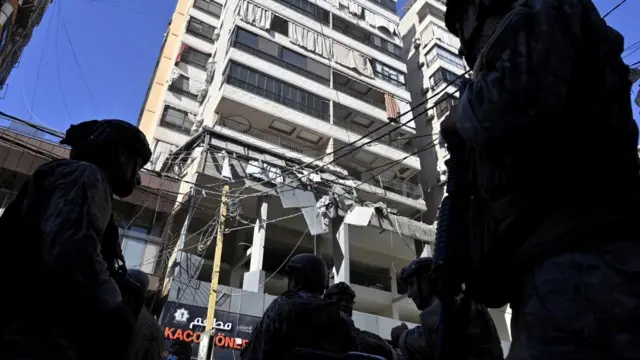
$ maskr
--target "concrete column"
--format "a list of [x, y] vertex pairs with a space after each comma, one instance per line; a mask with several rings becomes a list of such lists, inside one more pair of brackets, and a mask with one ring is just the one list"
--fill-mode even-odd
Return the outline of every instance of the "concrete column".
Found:
[[350, 283], [350, 244], [349, 239], [350, 225], [343, 223], [344, 218], [335, 218], [332, 223], [333, 249], [334, 268], [333, 270], [335, 283], [341, 282]]
[[[230, 272], [230, 286], [236, 288], [240, 288], [243, 280], [244, 274], [243, 266], [250, 260], [250, 255], [247, 255], [246, 251], [241, 247], [238, 246], [234, 248], [233, 264], [234, 264]], [[238, 243], [249, 243], [249, 233], [244, 233], [243, 231], [241, 238], [237, 238]]]
[[251, 250], [250, 271], [244, 274], [243, 290], [263, 293], [265, 277], [263, 269], [264, 247], [266, 236], [266, 225], [268, 209], [268, 204], [269, 200], [268, 196], [259, 196], [256, 212], [256, 222], [254, 226], [253, 240]]

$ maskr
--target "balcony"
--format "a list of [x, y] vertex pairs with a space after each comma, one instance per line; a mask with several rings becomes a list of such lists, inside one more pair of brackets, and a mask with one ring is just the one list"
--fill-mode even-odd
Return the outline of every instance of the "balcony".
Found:
[[334, 14], [333, 16], [332, 25], [333, 30], [341, 33], [350, 38], [375, 49], [398, 60], [403, 60], [403, 48], [387, 40], [368, 31], [364, 28], [348, 21]]
[[383, 126], [383, 122], [372, 119], [365, 115], [361, 114], [354, 110], [345, 107], [334, 102], [334, 125], [341, 127], [349, 131], [365, 137], [370, 140], [376, 139], [375, 141], [389, 146], [407, 153], [411, 153], [415, 150], [411, 145], [410, 134], [399, 129], [389, 133], [392, 130], [398, 127], [395, 125], [390, 125], [375, 131], [374, 130]]
[[330, 12], [307, 0], [274, 0], [277, 2], [311, 19], [319, 22], [324, 25], [330, 25]]
[[257, 128], [228, 118], [220, 117], [216, 124], [234, 131], [239, 132], [254, 138], [292, 151], [305, 154], [311, 156], [316, 157], [321, 155], [321, 153], [313, 149], [287, 140], [283, 137], [266, 131], [263, 129]]
[[386, 110], [385, 102], [383, 93], [371, 87], [338, 72], [334, 70], [333, 72], [334, 88], [340, 92], [344, 93], [366, 103], [374, 106], [379, 109], [387, 111]]
[[261, 88], [232, 76], [227, 76], [225, 82], [230, 85], [280, 104], [324, 121], [329, 122], [330, 120], [330, 114], [321, 112], [297, 101], [285, 96], [281, 93], [277, 93], [263, 88]]
[[305, 77], [309, 79], [327, 86], [331, 85], [329, 80], [315, 74], [285, 61], [276, 57], [254, 48], [253, 48], [238, 41], [234, 41], [232, 45], [233, 47], [242, 51], [260, 58], [271, 63], [293, 72], [297, 74]]
[[397, 3], [391, 0], [370, 0], [368, 1], [379, 6], [395, 14], [396, 14], [397, 9]]

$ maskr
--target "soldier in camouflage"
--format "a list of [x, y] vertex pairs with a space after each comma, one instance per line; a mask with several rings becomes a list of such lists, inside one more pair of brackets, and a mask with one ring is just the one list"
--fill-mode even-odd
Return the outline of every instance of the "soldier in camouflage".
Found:
[[0, 218], [0, 229], [5, 237], [6, 255], [3, 265], [4, 269], [21, 269], [7, 280], [5, 288], [11, 291], [0, 315], [0, 347], [3, 359], [12, 360], [59, 359], [63, 360], [126, 359], [135, 319], [130, 308], [124, 305], [122, 289], [133, 289], [134, 283], [123, 281], [117, 260], [122, 258], [119, 246], [119, 234], [112, 215], [112, 196], [125, 197], [131, 195], [139, 181], [139, 171], [149, 161], [151, 154], [146, 138], [135, 126], [120, 120], [87, 121], [71, 127], [66, 133], [62, 143], [71, 146], [70, 159], [56, 160], [40, 166], [22, 187], [14, 200]]
[[355, 351], [362, 353], [376, 355], [380, 356], [388, 360], [394, 359], [394, 349], [381, 337], [376, 334], [357, 328], [353, 322], [352, 317], [356, 294], [345, 282], [339, 282], [329, 287], [324, 294], [324, 299], [328, 301], [336, 301], [340, 306], [340, 311], [351, 325], [356, 341], [356, 347]]
[[467, 64], [474, 70], [473, 81], [441, 127], [442, 132], [458, 132], [468, 145], [468, 153], [474, 161], [469, 177], [476, 186], [471, 208], [471, 275], [467, 289], [475, 299], [491, 307], [501, 307], [511, 302], [513, 339], [508, 359], [556, 360], [563, 359], [640, 359], [640, 228], [640, 166], [637, 153], [638, 129], [631, 113], [629, 69], [620, 58], [624, 48], [623, 37], [603, 20], [591, 0], [448, 0], [446, 16], [447, 28], [460, 39]]
[[[415, 304], [420, 311], [420, 325], [410, 329], [404, 323], [392, 329], [392, 343], [398, 350], [404, 360], [435, 360], [438, 344], [436, 340], [441, 313], [440, 302], [434, 296], [427, 282], [427, 277], [433, 265], [433, 259], [429, 257], [423, 257], [413, 261], [401, 271], [400, 279], [407, 287], [407, 295]], [[472, 302], [469, 317], [469, 326], [467, 334], [468, 356], [465, 360], [500, 360], [504, 359], [500, 340], [496, 328], [486, 307]]]
[[350, 326], [341, 315], [338, 303], [324, 301], [321, 296], [328, 286], [328, 271], [323, 259], [311, 254], [301, 254], [293, 257], [286, 266], [286, 271], [289, 278], [288, 290], [271, 303], [254, 329], [247, 345], [241, 352], [241, 359], [246, 360], [277, 360], [303, 358], [308, 360], [335, 356], [339, 357], [355, 348], [355, 342]]

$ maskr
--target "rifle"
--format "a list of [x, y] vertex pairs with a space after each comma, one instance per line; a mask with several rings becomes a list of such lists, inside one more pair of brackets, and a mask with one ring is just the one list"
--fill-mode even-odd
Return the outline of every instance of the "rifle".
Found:
[[[436, 335], [436, 360], [457, 360], [467, 358], [468, 342], [467, 336], [471, 303], [464, 291], [464, 283], [467, 273], [469, 253], [469, 230], [468, 217], [470, 206], [471, 193], [468, 178], [468, 168], [467, 147], [458, 133], [442, 134], [446, 142], [450, 157], [445, 163], [448, 172], [447, 187], [447, 194], [441, 204], [437, 226], [433, 268], [428, 278], [428, 282], [441, 304], [442, 312], [440, 318], [439, 330]], [[468, 82], [462, 82], [460, 88], [461, 98]]]

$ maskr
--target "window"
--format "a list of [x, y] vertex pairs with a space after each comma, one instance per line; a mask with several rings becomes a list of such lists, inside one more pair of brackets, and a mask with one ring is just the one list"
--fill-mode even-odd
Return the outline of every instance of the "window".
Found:
[[427, 66], [431, 66], [438, 58], [445, 62], [453, 66], [462, 70], [465, 70], [465, 65], [461, 57], [443, 48], [437, 45], [426, 54]]
[[195, 0], [194, 4], [194, 8], [195, 7], [214, 16], [219, 18], [221, 16], [222, 6], [218, 4], [211, 0]]
[[273, 14], [273, 18], [271, 24], [271, 30], [272, 30], [283, 35], [289, 36], [288, 35], [288, 21], [281, 17]]
[[234, 86], [236, 86], [283, 105], [323, 120], [329, 121], [329, 101], [325, 99], [294, 86], [290, 85], [270, 76], [263, 74], [239, 64], [231, 62], [227, 78], [227, 82]]
[[[235, 36], [236, 42], [234, 46], [261, 58], [266, 61], [270, 62], [306, 77], [317, 82], [329, 85], [330, 73], [330, 67], [282, 46], [268, 39], [258, 36], [243, 29], [237, 27], [237, 32]], [[246, 45], [246, 47], [239, 46], [238, 44]]]
[[449, 111], [451, 106], [458, 104], [458, 100], [456, 97], [450, 96], [444, 100], [440, 99], [437, 103], [435, 107], [436, 111], [436, 115], [439, 119], [445, 116]]
[[[458, 76], [454, 73], [444, 68], [438, 68], [434, 74], [430, 76], [430, 83], [433, 88], [435, 88], [442, 83], [448, 83], [452, 82], [457, 79]], [[459, 80], [454, 84], [458, 86]]]
[[210, 42], [214, 42], [214, 35], [216, 28], [197, 19], [192, 17], [189, 20], [187, 27], [187, 32], [193, 35], [201, 38]]
[[159, 250], [159, 245], [142, 239], [127, 236], [122, 238], [122, 249], [125, 262], [128, 268], [135, 269], [139, 269], [147, 273], [154, 273], [156, 262]]
[[258, 39], [258, 50], [275, 57], [279, 57], [280, 46], [276, 43], [270, 40], [260, 37]]
[[374, 65], [374, 73], [377, 78], [381, 79], [399, 87], [406, 89], [405, 74], [397, 70], [375, 60]]
[[211, 55], [199, 51], [195, 49], [190, 47], [186, 47], [183, 51], [180, 59], [181, 61], [195, 66], [202, 69], [206, 69], [207, 63]]
[[283, 48], [282, 51], [282, 60], [283, 60], [288, 63], [294, 65], [303, 69], [306, 69], [307, 62], [307, 58], [306, 57], [285, 48]]
[[189, 114], [185, 111], [180, 110], [176, 108], [166, 105], [161, 118], [159, 126], [163, 127], [178, 131], [185, 134], [189, 135], [194, 124], [194, 122], [190, 119]]
[[258, 36], [254, 35], [254, 34], [240, 28], [237, 29], [236, 40], [240, 43], [246, 45], [255, 49], [258, 49]]
[[175, 93], [197, 100], [198, 95], [193, 93], [190, 87], [190, 79], [184, 75], [180, 75], [170, 84], [169, 90]]
[[329, 23], [329, 11], [326, 10], [307, 0], [276, 0], [281, 3], [282, 3], [296, 11], [308, 17], [318, 21], [323, 24], [328, 25]]
[[402, 59], [403, 51], [402, 47], [395, 44], [377, 35], [371, 34], [371, 42], [375, 48], [387, 53], [398, 59]]
[[325, 79], [330, 79], [330, 67], [326, 65], [312, 59], [308, 58], [307, 59], [307, 65], [306, 69], [311, 72]]

